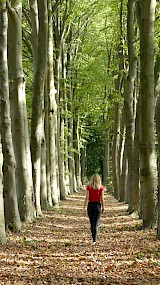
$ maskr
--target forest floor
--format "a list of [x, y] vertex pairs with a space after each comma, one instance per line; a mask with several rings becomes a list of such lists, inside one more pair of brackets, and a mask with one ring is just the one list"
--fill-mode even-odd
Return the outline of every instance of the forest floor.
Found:
[[156, 241], [156, 232], [151, 230], [147, 231], [140, 230], [141, 226], [141, 221], [134, 215], [128, 215], [127, 210], [127, 206], [123, 203], [118, 203], [111, 195], [105, 194], [106, 206], [106, 211], [101, 218], [97, 244], [92, 244], [88, 218], [83, 216], [82, 211], [84, 200], [85, 190], [83, 190], [68, 197], [66, 201], [61, 201], [59, 208], [51, 211], [45, 211], [42, 217], [32, 224], [24, 224], [21, 231], [18, 235], [10, 232], [7, 233], [8, 243], [5, 245], [0, 245], [0, 285], [16, 284], [17, 285], [32, 284], [37, 285], [41, 284], [78, 285], [88, 285], [92, 284], [97, 285], [105, 284], [136, 285], [156, 285], [160, 284], [160, 241]]

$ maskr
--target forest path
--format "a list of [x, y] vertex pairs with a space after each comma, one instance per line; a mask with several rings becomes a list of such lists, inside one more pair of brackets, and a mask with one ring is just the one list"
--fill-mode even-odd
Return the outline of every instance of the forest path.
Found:
[[155, 239], [156, 235], [156, 231], [145, 231], [139, 230], [142, 222], [133, 215], [128, 215], [127, 210], [127, 206], [123, 203], [119, 203], [111, 196], [106, 193], [106, 212], [101, 218], [97, 244], [93, 246], [90, 233], [88, 217], [83, 217], [82, 210], [86, 190], [82, 190], [68, 197], [66, 201], [61, 201], [59, 209], [44, 212], [44, 216], [31, 225], [23, 225], [21, 233], [18, 235], [12, 233], [8, 233], [8, 244], [0, 246], [0, 285], [16, 284], [17, 285], [32, 284], [37, 285], [41, 284], [78, 285], [87, 285], [91, 284], [98, 285], [104, 284], [135, 285], [156, 285], [160, 284], [160, 242]]

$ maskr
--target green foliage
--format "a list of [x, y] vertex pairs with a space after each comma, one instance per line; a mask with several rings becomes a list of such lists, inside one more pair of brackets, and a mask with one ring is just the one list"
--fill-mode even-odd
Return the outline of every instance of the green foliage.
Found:
[[[74, 106], [78, 106], [78, 112], [80, 119], [80, 128], [81, 142], [87, 144], [87, 176], [90, 176], [94, 171], [101, 173], [102, 171], [102, 167], [104, 143], [104, 135], [106, 127], [112, 129], [113, 119], [113, 106], [115, 101], [122, 101], [122, 98], [115, 91], [116, 70], [118, 70], [117, 49], [117, 43], [119, 39], [120, 26], [119, 25], [119, 5], [117, 5], [117, 1], [110, 1], [106, 5], [106, 1], [81, 1], [77, 10], [77, 14], [72, 15], [76, 20], [73, 25], [73, 33], [78, 36], [74, 44], [79, 44], [77, 55], [73, 62], [74, 70], [73, 82], [76, 84], [76, 94], [73, 102]], [[82, 19], [84, 20], [76, 22], [78, 18]], [[74, 16], [79, 14], [79, 18]], [[84, 30], [80, 30], [82, 26]], [[86, 12], [88, 17], [86, 17]]]
[[[104, 143], [104, 134], [106, 127], [112, 129], [113, 119], [113, 108], [114, 102], [122, 100], [115, 90], [116, 70], [118, 70], [117, 49], [117, 45], [119, 38], [120, 29], [119, 20], [119, 14], [120, 4], [115, 0], [110, 0], [106, 2], [105, 0], [98, 1], [80, 0], [76, 1], [72, 0], [67, 7], [67, 2], [63, 1], [60, 3], [61, 7], [62, 23], [64, 23], [64, 31], [65, 47], [70, 56], [69, 70], [73, 74], [65, 79], [61, 78], [64, 88], [68, 91], [71, 82], [75, 89], [74, 95], [72, 100], [67, 99], [61, 101], [59, 106], [62, 116], [69, 118], [79, 116], [80, 124], [79, 123], [80, 148], [87, 144], [88, 156], [88, 161], [89, 165], [93, 164], [91, 171], [96, 170], [101, 172]], [[26, 95], [27, 101], [28, 117], [31, 118], [32, 106], [33, 62], [33, 58], [31, 44], [31, 29], [30, 22], [29, 5], [28, 1], [23, 1], [23, 65], [26, 81]], [[69, 110], [64, 110], [64, 104], [68, 105], [72, 104], [73, 112]], [[96, 158], [90, 152], [94, 146], [96, 150]], [[69, 132], [65, 126], [65, 140], [69, 136]], [[52, 1], [52, 5], [55, 6], [55, 1]]]

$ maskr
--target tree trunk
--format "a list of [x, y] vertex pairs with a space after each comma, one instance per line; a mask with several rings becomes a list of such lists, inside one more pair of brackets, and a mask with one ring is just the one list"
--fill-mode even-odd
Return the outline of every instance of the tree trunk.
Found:
[[119, 197], [119, 201], [122, 202], [128, 203], [128, 197], [126, 189], [127, 189], [127, 182], [128, 172], [128, 168], [126, 154], [125, 146], [124, 144], [124, 148], [122, 160], [122, 166], [120, 180], [120, 184]]
[[[3, 179], [2, 170], [3, 159], [2, 150], [2, 146], [0, 142], [0, 243], [6, 243], [7, 239], [6, 240], [5, 225], [4, 208], [3, 190], [3, 186], [2, 183]], [[0, 5], [0, 17], [2, 20], [1, 12], [2, 7], [4, 8], [6, 7], [2, 6], [1, 8], [1, 3]], [[0, 25], [0, 34], [1, 32], [1, 23]], [[1, 86], [0, 89], [1, 91]]]
[[[156, 59], [155, 68], [155, 93], [157, 101], [156, 102], [155, 119], [156, 117], [156, 126], [158, 142], [158, 218], [157, 235], [157, 239], [159, 239], [160, 241], [160, 56], [159, 52]], [[159, 51], [160, 49], [160, 42], [159, 44]]]
[[124, 121], [124, 106], [122, 110], [121, 128], [121, 133], [119, 150], [120, 154], [119, 153], [120, 159], [120, 171], [119, 188], [119, 200], [120, 202], [125, 201], [127, 204], [128, 194], [126, 188], [127, 184], [128, 170], [128, 166], [126, 152], [126, 135], [125, 137], [126, 131], [126, 127]]
[[127, 78], [125, 82], [124, 103], [125, 122], [126, 128], [126, 148], [127, 160], [128, 164], [127, 191], [129, 193], [128, 198], [129, 209], [128, 207], [129, 214], [133, 212], [133, 191], [132, 187], [133, 167], [133, 152], [134, 130], [135, 130], [134, 123], [135, 125], [134, 118], [134, 110], [133, 106], [134, 94], [135, 82], [137, 71], [137, 60], [135, 48], [135, 33], [134, 24], [135, 20], [134, 16], [135, 0], [128, 0], [128, 8], [127, 27], [128, 49], [129, 70]]
[[79, 117], [78, 110], [75, 110], [74, 112], [73, 129], [73, 146], [75, 150], [74, 154], [75, 168], [75, 173], [77, 184], [78, 189], [80, 188], [81, 184], [81, 174], [80, 169], [81, 171], [80, 166], [80, 156], [79, 139]]
[[[1, 138], [2, 142], [3, 162], [3, 185], [4, 191], [5, 213], [5, 221], [7, 226], [13, 231], [18, 232], [21, 228], [21, 223], [18, 208], [18, 204], [16, 191], [15, 170], [15, 160], [12, 139], [11, 128], [10, 111], [8, 77], [7, 52], [7, 29], [8, 23], [6, 7], [6, 2], [4, 1], [0, 3], [0, 46], [1, 44], [0, 53], [0, 79], [1, 77], [0, 85], [1, 103], [0, 101], [1, 106], [0, 110], [1, 118], [0, 123], [1, 121]], [[1, 212], [1, 219], [2, 241], [6, 242], [6, 240], [3, 222], [3, 200], [0, 199], [2, 208], [0, 206]], [[2, 196], [2, 190], [1, 192], [1, 198]]]
[[76, 191], [75, 174], [75, 165], [74, 161], [73, 146], [73, 113], [72, 100], [72, 91], [70, 87], [68, 97], [70, 103], [68, 105], [68, 109], [71, 114], [71, 115], [68, 120], [68, 124], [69, 134], [68, 141], [69, 155], [68, 160], [69, 158], [69, 171], [70, 189], [71, 193], [75, 192]]
[[48, 21], [47, 10], [47, 5], [46, 1], [37, 0], [38, 6], [39, 27], [38, 38], [38, 56], [36, 69], [34, 79], [33, 93], [32, 108], [31, 132], [31, 151], [32, 155], [33, 177], [33, 182], [35, 197], [36, 208], [37, 216], [42, 215], [40, 201], [40, 192], [41, 170], [41, 154], [42, 132], [42, 121], [44, 94], [44, 87], [46, 75], [47, 57], [47, 25]]
[[110, 142], [109, 138], [110, 132], [108, 128], [106, 128], [105, 133], [105, 140], [104, 153], [103, 170], [103, 182], [109, 192], [110, 189], [110, 171], [109, 167], [110, 163]]
[[[41, 148], [41, 174], [40, 191], [40, 201], [41, 207], [43, 210], [47, 210], [48, 206], [47, 195], [47, 185], [46, 168], [46, 146], [45, 129], [44, 131], [45, 126], [44, 122], [45, 118], [45, 113], [43, 110], [42, 123], [42, 131]], [[44, 110], [44, 105], [43, 108]]]
[[17, 1], [16, 4], [12, 1], [12, 6], [8, 6], [9, 23], [8, 32], [8, 58], [9, 68], [10, 90], [10, 102], [11, 110], [12, 128], [12, 132], [14, 148], [16, 163], [16, 181], [18, 200], [19, 209], [21, 220], [30, 222], [34, 220], [33, 193], [32, 173], [31, 164], [30, 148], [29, 141], [28, 124], [26, 103], [25, 92], [25, 82], [22, 64], [22, 10], [21, 1]]
[[[120, 170], [120, 153], [119, 149], [120, 145], [120, 112], [121, 108], [119, 102], [115, 102], [117, 103], [114, 103], [114, 126], [113, 135], [112, 154], [112, 169], [113, 175], [114, 193], [114, 197], [119, 200], [119, 196]], [[122, 80], [123, 82], [122, 70], [124, 69], [123, 40], [123, 0], [121, 0], [120, 3], [119, 15], [120, 19], [120, 29], [119, 34], [120, 32], [120, 37], [118, 47], [118, 57], [119, 65], [118, 76], [115, 83], [117, 92], [120, 96], [122, 89]]]
[[114, 196], [117, 200], [119, 197], [119, 173], [118, 156], [119, 145], [120, 133], [120, 108], [119, 103], [115, 103], [114, 116], [114, 129], [113, 134], [112, 151], [112, 171], [114, 187]]
[[160, 95], [159, 95], [157, 100], [156, 107], [156, 125], [158, 141], [158, 150], [159, 154], [158, 165], [158, 171], [159, 169], [158, 174], [158, 202], [159, 200], [158, 207], [158, 218], [157, 235], [157, 239], [159, 239], [160, 241]]
[[62, 75], [62, 54], [63, 36], [64, 36], [62, 28], [64, 19], [64, 17], [62, 17], [62, 11], [60, 11], [60, 7], [58, 7], [55, 19], [54, 26], [55, 47], [56, 48], [55, 71], [54, 73], [55, 77], [55, 87], [57, 91], [57, 107], [58, 105], [57, 112], [57, 130], [56, 145], [58, 157], [58, 179], [60, 191], [60, 195], [61, 199], [66, 199], [67, 195], [67, 193], [65, 185], [64, 164], [63, 157], [63, 150], [64, 152], [63, 146], [61, 149], [61, 141], [62, 143], [61, 137], [63, 126], [63, 120], [61, 117], [61, 111], [60, 106], [61, 102], [60, 85], [60, 78]]
[[47, 198], [48, 204], [51, 208], [53, 205], [52, 201], [51, 188], [51, 173], [50, 156], [50, 146], [49, 142], [50, 140], [49, 123], [50, 110], [49, 107], [49, 83], [50, 81], [48, 73], [49, 71], [49, 67], [48, 65], [47, 77], [46, 79], [45, 94], [46, 92], [45, 97], [45, 129], [46, 147], [46, 178], [47, 194]]
[[29, 0], [30, 8], [31, 27], [31, 42], [32, 46], [33, 60], [33, 65], [34, 75], [36, 71], [37, 62], [38, 58], [38, 52], [37, 54], [38, 46], [38, 32], [39, 28], [38, 11], [37, 0]]
[[83, 146], [83, 148], [81, 148], [81, 175], [82, 185], [85, 185], [86, 181], [86, 164], [87, 166], [86, 161], [86, 146]]
[[[47, 119], [48, 121], [48, 132], [47, 147], [47, 151], [48, 155], [47, 164], [49, 168], [50, 176], [50, 183], [51, 191], [52, 205], [58, 205], [58, 203], [60, 192], [58, 187], [57, 176], [57, 172], [58, 166], [56, 150], [56, 145], [57, 123], [57, 104], [55, 96], [56, 96], [56, 91], [54, 81], [53, 59], [53, 24], [52, 13], [51, 0], [48, 0], [48, 70], [47, 83], [48, 95], [47, 93], [48, 109], [47, 107], [48, 113]], [[47, 176], [49, 177], [48, 170], [47, 172]], [[50, 196], [49, 192], [48, 193]]]
[[141, 197], [143, 205], [142, 213], [143, 225], [144, 228], [153, 228], [155, 225], [155, 193], [157, 189], [157, 168], [155, 154], [155, 148], [154, 125], [154, 112], [155, 108], [154, 95], [154, 18], [155, 14], [156, 0], [142, 0], [137, 3], [139, 10], [140, 37], [140, 164], [141, 186]]
[[[0, 3], [0, 77], [1, 79], [1, 73], [3, 72], [3, 68], [7, 68], [7, 64], [5, 67], [5, 61], [7, 61], [7, 24], [8, 26], [7, 18], [6, 1], [4, 1]], [[3, 177], [2, 170], [3, 160], [2, 147], [2, 143], [0, 142], [0, 243], [6, 243], [5, 223], [4, 210], [3, 187]], [[2, 115], [1, 104], [2, 97], [0, 99], [0, 130], [2, 129], [2, 125], [1, 124], [2, 120], [1, 113]], [[2, 81], [0, 80], [0, 95], [2, 91], [3, 90], [2, 85]], [[1, 132], [0, 134], [0, 140], [1, 142]], [[7, 72], [7, 71], [8, 70], [4, 71]]]
[[133, 167], [132, 165], [133, 173], [132, 180], [133, 198], [133, 207], [134, 211], [140, 210], [139, 209], [140, 203], [140, 191], [139, 182], [140, 178], [139, 171], [139, 135], [139, 103], [137, 103], [137, 108], [136, 106], [137, 112], [135, 122], [135, 133], [134, 137], [133, 152]]

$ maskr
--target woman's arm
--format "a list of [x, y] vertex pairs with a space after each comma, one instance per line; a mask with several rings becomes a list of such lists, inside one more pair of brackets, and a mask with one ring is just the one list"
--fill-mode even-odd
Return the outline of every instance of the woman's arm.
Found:
[[84, 203], [83, 212], [86, 213], [86, 209], [89, 197], [89, 191], [87, 189]]
[[104, 201], [104, 189], [101, 193], [101, 202], [102, 206], [102, 210], [103, 212], [105, 208]]

